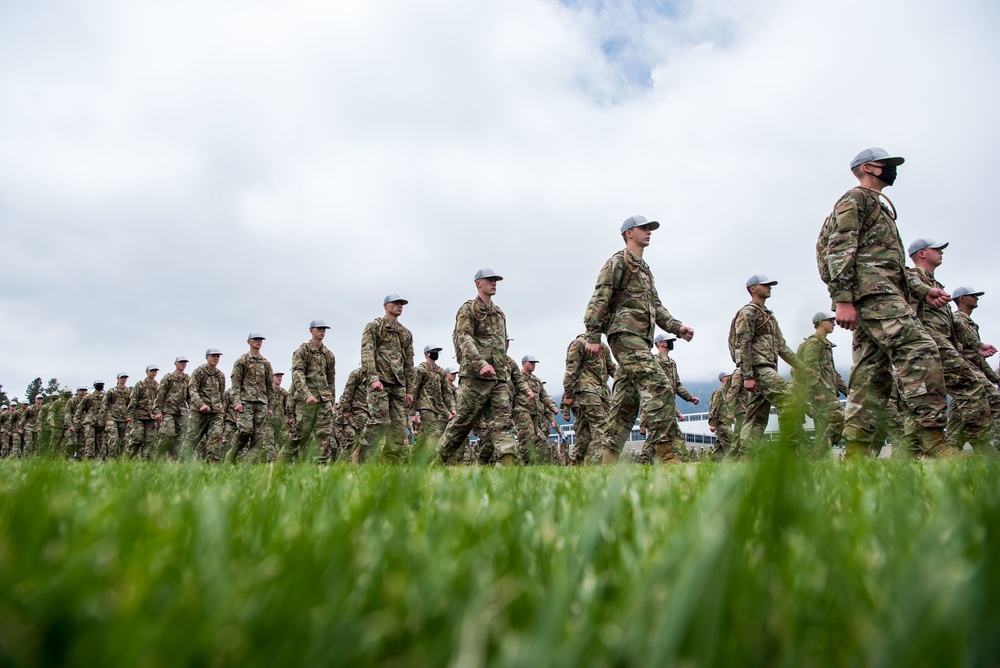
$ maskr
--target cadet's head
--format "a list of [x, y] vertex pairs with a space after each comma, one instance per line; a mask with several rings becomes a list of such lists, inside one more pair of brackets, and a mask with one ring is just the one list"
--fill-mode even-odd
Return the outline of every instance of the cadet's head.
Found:
[[827, 311], [820, 311], [813, 315], [812, 322], [817, 332], [827, 335], [831, 334], [834, 330], [835, 326], [835, 314]]
[[446, 370], [446, 374], [448, 379], [450, 383], [454, 383], [457, 377], [458, 371], [457, 367], [448, 367]]
[[177, 356], [174, 363], [176, 371], [183, 372], [186, 368], [187, 364], [189, 360], [184, 356]]
[[214, 348], [210, 348], [206, 350], [206, 361], [210, 366], [215, 367], [219, 364], [222, 354], [220, 349]]
[[157, 365], [148, 365], [146, 368], [146, 375], [148, 379], [155, 379], [159, 369]]
[[851, 171], [861, 184], [879, 190], [883, 187], [893, 185], [897, 174], [897, 166], [903, 164], [905, 158], [899, 157], [891, 157], [888, 152], [881, 148], [873, 147], [861, 151], [851, 162]]
[[970, 313], [978, 307], [978, 303], [979, 297], [983, 295], [984, 291], [978, 291], [971, 287], [965, 286], [954, 289], [952, 297], [959, 309], [966, 313]]
[[125, 387], [129, 377], [127, 373], [122, 372], [117, 375], [117, 383], [118, 387]]
[[524, 371], [531, 373], [535, 371], [537, 364], [539, 361], [535, 356], [531, 355], [526, 355], [522, 357], [522, 364]]
[[748, 279], [746, 283], [746, 288], [752, 299], [760, 301], [768, 299], [771, 295], [772, 287], [777, 284], [777, 281], [771, 279], [763, 274], [755, 274]]
[[70, 389], [68, 388], [63, 388], [61, 392], [61, 395], [65, 398], [71, 397], [72, 393]]
[[654, 345], [661, 354], [667, 355], [674, 347], [674, 343], [676, 337], [664, 334], [658, 334], [654, 339]]
[[274, 372], [273, 375], [273, 387], [280, 387], [282, 383], [283, 379], [283, 372]]
[[916, 266], [933, 271], [936, 267], [940, 266], [943, 261], [943, 250], [949, 245], [948, 242], [939, 242], [930, 238], [921, 238], [913, 241], [908, 248], [908, 254]]
[[103, 381], [94, 381], [93, 386], [95, 391], [103, 391], [105, 384]]
[[727, 372], [724, 371], [719, 373], [718, 378], [720, 382], [725, 383], [729, 378], [731, 373]]
[[620, 231], [624, 242], [627, 244], [631, 241], [635, 244], [641, 247], [645, 247], [649, 245], [651, 232], [659, 228], [660, 223], [656, 221], [649, 221], [644, 217], [640, 215], [635, 215], [625, 220], [620, 227]]
[[43, 396], [39, 393], [34, 399], [34, 403], [36, 406], [40, 406], [43, 402]]
[[397, 294], [393, 293], [385, 296], [384, 299], [383, 304], [386, 315], [397, 317], [402, 314], [404, 305], [408, 304], [408, 300], [404, 299]]
[[325, 337], [327, 331], [330, 327], [322, 320], [317, 319], [312, 321], [309, 327], [312, 338], [317, 341], [322, 341]]
[[88, 392], [88, 387], [84, 386], [79, 386], [77, 389], [77, 397], [81, 397], [85, 396]]
[[503, 280], [503, 277], [490, 268], [484, 267], [477, 271], [474, 279], [477, 290], [482, 296], [492, 296], [496, 294], [497, 286], [497, 282]]
[[441, 347], [433, 346], [429, 345], [424, 347], [423, 351], [426, 359], [431, 361], [435, 361], [439, 359], [439, 354], [442, 349]]

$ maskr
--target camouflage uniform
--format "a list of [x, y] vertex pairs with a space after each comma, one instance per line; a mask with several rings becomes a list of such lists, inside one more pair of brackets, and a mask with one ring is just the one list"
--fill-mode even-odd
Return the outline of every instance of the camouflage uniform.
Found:
[[360, 454], [360, 445], [359, 438], [363, 433], [368, 420], [368, 388], [363, 370], [359, 367], [349, 374], [345, 387], [340, 399], [340, 422], [342, 429], [341, 451], [338, 456], [350, 459], [356, 463]]
[[602, 267], [584, 317], [588, 343], [600, 344], [602, 332], [606, 331], [611, 350], [619, 366], [615, 380], [611, 403], [608, 435], [603, 446], [611, 459], [618, 459], [638, 414], [641, 400], [647, 409], [648, 429], [647, 439], [662, 463], [670, 463], [680, 461], [669, 440], [670, 423], [676, 419], [674, 411], [665, 401], [669, 382], [660, 365], [654, 361], [650, 352], [655, 326], [678, 335], [683, 325], [668, 312], [659, 299], [650, 269], [643, 259], [627, 248], [613, 255]]
[[234, 408], [235, 404], [233, 397], [234, 392], [232, 386], [224, 391], [223, 396], [223, 422], [222, 451], [224, 458], [227, 463], [234, 463], [236, 455], [235, 442], [238, 431], [238, 427], [237, 423], [238, 415]]
[[[223, 397], [226, 390], [226, 381], [224, 373], [217, 367], [206, 363], [201, 365], [192, 373], [189, 385], [189, 391], [191, 410], [187, 434], [181, 453], [185, 458], [190, 457], [192, 453], [200, 459], [205, 459], [212, 462], [220, 462], [222, 455], [223, 421]], [[210, 409], [206, 412], [200, 411], [204, 404]]]
[[262, 356], [254, 356], [248, 352], [239, 357], [234, 364], [231, 375], [233, 394], [232, 399], [234, 406], [242, 405], [242, 411], [238, 411], [237, 422], [238, 428], [234, 448], [240, 461], [274, 461], [277, 455], [268, 413], [270, 404], [274, 402], [273, 371], [270, 362]]
[[449, 388], [450, 384], [444, 370], [437, 364], [431, 365], [426, 360], [416, 367], [413, 393], [413, 405], [420, 418], [421, 438], [430, 444], [436, 444], [445, 430], [451, 413], [455, 411], [454, 396]]
[[14, 403], [8, 411], [8, 433], [3, 455], [5, 457], [20, 457], [22, 453], [22, 435], [18, 433], [20, 429], [20, 423], [22, 415], [22, 405]]
[[[495, 450], [501, 457], [516, 455], [516, 439], [512, 424], [510, 388], [508, 382], [511, 378], [510, 358], [506, 354], [507, 333], [505, 315], [496, 304], [487, 304], [479, 296], [463, 304], [457, 312], [453, 338], [457, 359], [460, 365], [458, 402], [456, 408], [456, 418], [449, 423], [438, 445], [438, 455], [444, 462], [450, 462], [466, 441], [473, 426], [481, 423], [484, 431], [479, 432], [481, 438], [488, 431], [492, 440], [488, 450], [484, 445], [479, 454], [479, 461], [492, 459]], [[484, 365], [491, 365], [495, 371], [495, 376], [483, 376], [480, 371]]]
[[708, 422], [711, 427], [715, 427], [714, 434], [716, 439], [716, 443], [713, 449], [713, 456], [718, 459], [727, 455], [732, 445], [732, 427], [734, 420], [734, 408], [729, 398], [733, 376], [731, 374], [711, 395], [709, 401]]
[[[299, 457], [302, 451], [302, 444], [315, 437], [320, 458], [327, 457], [334, 448], [333, 437], [333, 414], [336, 395], [335, 388], [335, 357], [328, 347], [322, 344], [315, 349], [310, 342], [305, 342], [292, 355], [292, 375], [293, 379], [291, 393], [295, 406], [296, 433], [288, 449], [288, 455], [294, 459]], [[317, 399], [315, 403], [308, 403], [309, 398]]]
[[801, 374], [794, 374], [793, 382], [801, 387], [802, 396], [808, 404], [815, 426], [814, 452], [818, 455], [827, 455], [835, 444], [839, 442], [842, 436], [844, 427], [844, 410], [839, 400], [839, 394], [847, 395], [848, 388], [835, 367], [833, 356], [834, 344], [816, 332], [802, 341], [795, 354], [804, 367], [814, 370], [815, 375]]
[[[526, 388], [534, 394], [533, 399], [527, 399], [526, 393], [515, 395], [514, 420], [520, 441], [524, 449], [521, 453], [523, 462], [534, 461], [545, 463], [550, 461], [549, 444], [548, 440], [549, 426], [555, 405], [547, 393], [542, 382], [532, 373], [520, 369]], [[522, 401], [527, 403], [527, 410], [518, 404]]]
[[40, 438], [40, 425], [39, 418], [42, 407], [33, 402], [25, 407], [20, 423], [20, 428], [23, 433], [23, 455], [35, 454], [35, 451], [39, 449], [41, 445]]
[[978, 352], [980, 348], [984, 345], [980, 337], [978, 324], [973, 321], [971, 316], [960, 310], [954, 313], [955, 331], [965, 359], [976, 369], [978, 378], [985, 390], [991, 413], [992, 425], [992, 440], [994, 449], [1000, 449], [1000, 391], [998, 387], [1000, 376]]
[[854, 362], [850, 376], [844, 435], [848, 443], [848, 454], [862, 454], [873, 446], [878, 411], [888, 403], [893, 382], [891, 368], [895, 367], [903, 387], [903, 396], [918, 428], [918, 436], [925, 451], [932, 456], [948, 451], [943, 432], [947, 418], [945, 381], [937, 346], [918, 320], [908, 302], [909, 292], [905, 275], [905, 255], [891, 206], [880, 201], [880, 193], [864, 187], [854, 187], [841, 198], [823, 226], [817, 244], [818, 268], [834, 303], [853, 303], [859, 316], [853, 343]]
[[289, 425], [288, 421], [289, 411], [289, 392], [282, 387], [280, 386], [274, 388], [275, 401], [271, 407], [272, 415], [270, 421], [276, 446], [280, 450], [285, 449], [290, 440]]
[[[358, 458], [360, 463], [366, 461], [375, 446], [384, 441], [383, 456], [389, 461], [402, 461], [407, 457], [406, 436], [408, 413], [404, 395], [410, 394], [415, 382], [412, 337], [411, 332], [398, 321], [394, 323], [387, 318], [380, 317], [368, 324], [362, 333], [361, 365], [367, 386], [369, 405], [369, 418], [363, 434]], [[383, 390], [373, 390], [371, 384], [379, 381], [383, 385]]]
[[68, 425], [65, 421], [65, 416], [66, 410], [70, 397], [61, 394], [51, 405], [46, 420], [51, 438], [49, 449], [50, 453], [55, 454], [63, 454], [68, 436]]
[[128, 441], [128, 407], [130, 403], [132, 394], [132, 388], [115, 386], [105, 392], [103, 403], [103, 410], [105, 417], [105, 435], [107, 447], [107, 458], [118, 458], [123, 454], [125, 445]]
[[63, 454], [68, 458], [73, 458], [83, 451], [83, 427], [76, 417], [76, 410], [85, 395], [81, 396], [79, 394], [71, 397], [66, 406], [64, 414], [64, 424], [67, 431], [66, 438], [64, 442], [65, 449]]
[[[676, 397], [679, 396], [689, 402], [694, 398], [680, 381], [675, 361], [667, 355], [657, 353], [652, 356], [660, 364], [668, 381], [668, 392], [665, 398], [667, 404], [677, 417], [668, 423], [667, 437], [675, 452], [687, 456], [687, 450], [683, 434], [679, 428], [678, 421], [683, 415], [676, 406]], [[656, 455], [648, 441], [643, 446], [642, 460], [651, 463]], [[640, 412], [640, 425], [645, 428], [646, 424], [646, 412], [644, 408]]]
[[963, 349], [958, 340], [953, 312], [949, 306], [934, 308], [927, 304], [924, 298], [931, 288], [944, 288], [931, 273], [922, 267], [905, 269], [910, 295], [910, 304], [937, 347], [944, 375], [946, 392], [952, 397], [947, 426], [948, 442], [960, 451], [967, 440], [978, 453], [989, 446], [990, 410], [985, 389], [973, 365], [963, 356]]
[[155, 418], [156, 412], [154, 407], [158, 390], [158, 381], [147, 377], [134, 385], [128, 408], [128, 416], [131, 420], [131, 433], [130, 440], [127, 446], [127, 454], [133, 458], [150, 458], [157, 443], [158, 422]]
[[175, 371], [165, 375], [159, 384], [154, 404], [154, 414], [162, 415], [162, 420], [159, 431], [159, 441], [157, 447], [157, 457], [169, 456], [177, 459], [179, 447], [183, 439], [187, 424], [187, 412], [189, 405], [189, 375], [183, 372], [179, 374]]
[[547, 463], [555, 463], [558, 458], [557, 445], [551, 443], [549, 437], [554, 416], [558, 413], [558, 407], [544, 388], [545, 383], [541, 382], [541, 391], [535, 393], [536, 409], [536, 421], [538, 441], [542, 446], [542, 452]]
[[6, 410], [0, 411], [0, 457], [7, 457], [10, 449], [10, 429], [9, 425], [11, 414], [10, 408], [5, 406]]
[[95, 389], [83, 397], [76, 409], [75, 421], [82, 425], [83, 431], [83, 452], [82, 457], [87, 459], [102, 458], [106, 455], [105, 444], [103, 405], [104, 391]]

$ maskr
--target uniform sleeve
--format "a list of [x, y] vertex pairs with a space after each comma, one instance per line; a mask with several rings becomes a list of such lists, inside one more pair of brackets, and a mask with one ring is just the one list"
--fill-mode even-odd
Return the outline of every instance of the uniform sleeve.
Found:
[[511, 359], [509, 359], [510, 373], [511, 380], [515, 387], [518, 395], [526, 397], [531, 390], [519, 366]]
[[265, 381], [267, 401], [268, 408], [276, 405], [278, 394], [275, 390], [273, 380], [273, 367], [269, 361], [265, 359]]
[[304, 400], [312, 396], [308, 387], [306, 380], [306, 367], [307, 367], [305, 355], [301, 346], [293, 353], [291, 366], [292, 372], [292, 387], [297, 393], [301, 393]]
[[379, 381], [378, 371], [376, 361], [376, 339], [375, 332], [378, 320], [365, 326], [361, 340], [361, 366], [363, 375], [369, 385]]
[[710, 397], [709, 402], [708, 421], [711, 426], [716, 426], [722, 422], [721, 417], [721, 396], [724, 391], [721, 388], [714, 390]]
[[332, 351], [328, 351], [326, 369], [326, 376], [332, 403], [336, 403], [336, 390], [335, 386], [336, 374], [336, 367], [335, 356]]
[[673, 371], [675, 383], [675, 391], [676, 395], [689, 402], [693, 400], [693, 396], [680, 381], [676, 366], [675, 366]]
[[857, 201], [848, 194], [837, 204], [834, 211], [835, 222], [828, 241], [828, 255], [827, 260], [830, 277], [828, 289], [833, 302], [853, 302], [853, 297], [856, 287], [856, 261], [861, 219]]
[[405, 391], [406, 394], [414, 394], [415, 376], [413, 339], [411, 333], [407, 331], [407, 335], [403, 351], [403, 362], [406, 386]]
[[422, 392], [426, 391], [426, 385], [428, 378], [428, 372], [426, 371], [424, 366], [416, 366], [414, 373], [414, 379], [410, 386], [410, 393], [412, 394], [415, 405], [419, 400]]
[[[797, 356], [799, 364], [802, 369], [811, 369], [819, 374], [823, 348], [820, 341], [813, 337], [810, 337], [805, 339], [799, 347], [797, 352]], [[797, 374], [795, 379], [811, 390], [815, 390], [814, 386], [819, 376], [810, 376], [806, 374]]]
[[563, 384], [564, 400], [574, 398], [577, 384], [584, 361], [584, 347], [578, 339], [574, 339], [568, 347], [566, 357], [566, 366]]
[[81, 423], [89, 407], [92, 395], [88, 394], [81, 400], [76, 409], [74, 417], [74, 423]]
[[788, 345], [776, 324], [775, 325], [776, 335], [778, 339], [778, 353], [780, 357], [794, 369], [798, 370], [801, 369], [801, 364], [796, 355]]
[[610, 348], [606, 345], [602, 345], [602, 349], [607, 367], [609, 377], [615, 378], [618, 368], [611, 354]]
[[231, 374], [232, 388], [233, 392], [232, 399], [232, 406], [242, 405], [241, 396], [245, 372], [242, 362], [242, 358], [238, 358], [234, 363], [233, 369]]
[[199, 388], [202, 378], [202, 371], [199, 366], [192, 374], [189, 381], [189, 392], [191, 404], [196, 410], [206, 403], [200, 395]]
[[158, 415], [164, 413], [164, 405], [170, 381], [171, 374], [167, 374], [159, 384], [157, 390], [154, 401], [154, 415]]
[[928, 294], [932, 286], [928, 285], [922, 278], [917, 270], [908, 267], [904, 270], [907, 286], [911, 299], [918, 303], [923, 302]]
[[736, 348], [739, 353], [739, 366], [744, 379], [754, 379], [754, 373], [751, 350], [755, 333], [757, 316], [756, 309], [743, 309], [737, 314], [736, 325]]
[[456, 412], [456, 407], [455, 394], [452, 390], [446, 374], [439, 374], [442, 387], [442, 396], [447, 410], [451, 413]]
[[843, 395], [846, 397], [849, 389], [842, 376], [835, 370], [836, 389], [839, 395]]
[[475, 330], [472, 315], [472, 305], [468, 303], [460, 308], [456, 316], [456, 321], [453, 338], [456, 348], [456, 352], [463, 365], [478, 373], [485, 363], [484, 359], [475, 342], [474, 337]]
[[600, 343], [605, 324], [609, 316], [609, 311], [615, 288], [620, 284], [624, 270], [624, 263], [621, 256], [617, 254], [606, 262], [599, 273], [594, 291], [586, 309], [584, 317], [584, 323], [588, 343]]

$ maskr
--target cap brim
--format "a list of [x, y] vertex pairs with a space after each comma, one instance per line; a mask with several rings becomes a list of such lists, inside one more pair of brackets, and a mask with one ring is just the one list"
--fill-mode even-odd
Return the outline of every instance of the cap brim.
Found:
[[657, 221], [649, 221], [644, 225], [642, 226], [648, 227], [649, 230], [655, 230], [659, 228], [661, 224]]
[[903, 164], [905, 161], [905, 159], [901, 157], [890, 157], [878, 160], [874, 160], [870, 162], [878, 162], [883, 163], [887, 165], [896, 166]]

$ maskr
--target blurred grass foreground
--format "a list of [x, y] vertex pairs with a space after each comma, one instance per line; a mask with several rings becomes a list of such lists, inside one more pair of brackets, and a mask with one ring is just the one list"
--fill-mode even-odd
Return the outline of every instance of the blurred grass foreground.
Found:
[[712, 665], [743, 666], [971, 666], [1000, 664], [1000, 464], [997, 460], [809, 462], [775, 456], [761, 461], [669, 467], [451, 469], [369, 466], [215, 467], [118, 462], [4, 461], [0, 467], [0, 665], [173, 666], [409, 665], [612, 666]]

